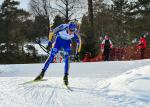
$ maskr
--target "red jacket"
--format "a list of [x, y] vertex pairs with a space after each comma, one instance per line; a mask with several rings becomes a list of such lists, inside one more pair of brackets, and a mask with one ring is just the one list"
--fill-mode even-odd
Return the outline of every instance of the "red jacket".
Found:
[[140, 38], [140, 39], [138, 47], [141, 49], [146, 49], [146, 39], [144, 37]]

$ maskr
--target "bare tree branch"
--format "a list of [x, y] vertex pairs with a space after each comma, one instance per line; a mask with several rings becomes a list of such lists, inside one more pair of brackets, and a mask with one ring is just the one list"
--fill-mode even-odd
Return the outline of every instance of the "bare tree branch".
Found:
[[84, 0], [30, 0], [30, 7], [33, 14], [34, 15], [41, 15], [53, 17], [54, 16], [57, 14], [59, 14], [63, 16], [64, 18], [65, 16], [66, 21], [68, 21], [72, 18], [75, 17], [79, 17], [79, 15], [75, 15], [82, 11], [85, 7], [84, 8], [83, 4], [85, 5], [83, 1], [86, 1]]

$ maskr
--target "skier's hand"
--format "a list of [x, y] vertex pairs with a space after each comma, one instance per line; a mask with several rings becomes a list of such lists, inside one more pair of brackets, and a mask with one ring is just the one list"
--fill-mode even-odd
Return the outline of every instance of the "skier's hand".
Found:
[[37, 42], [36, 40], [37, 44], [41, 44], [41, 40], [37, 40]]
[[79, 53], [76, 53], [75, 56], [75, 61], [78, 62], [79, 60]]
[[47, 51], [49, 52], [51, 49], [52, 47], [52, 43], [51, 45], [47, 45], [46, 48]]

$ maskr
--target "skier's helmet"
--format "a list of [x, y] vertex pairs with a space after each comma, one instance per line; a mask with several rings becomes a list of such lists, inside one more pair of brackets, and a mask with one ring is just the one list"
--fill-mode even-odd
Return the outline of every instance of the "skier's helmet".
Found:
[[77, 28], [76, 24], [72, 22], [70, 24], [69, 22], [69, 27], [68, 27], [70, 31], [75, 31]]

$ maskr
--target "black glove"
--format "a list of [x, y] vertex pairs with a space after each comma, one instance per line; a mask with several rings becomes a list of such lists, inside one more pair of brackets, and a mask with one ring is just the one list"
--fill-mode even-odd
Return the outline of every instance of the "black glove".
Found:
[[79, 62], [79, 53], [76, 53], [75, 56], [75, 62]]
[[49, 52], [51, 49], [52, 47], [52, 43], [51, 45], [47, 45], [46, 48], [47, 51]]
[[41, 44], [41, 40], [37, 40], [37, 42], [36, 40], [37, 44]]

